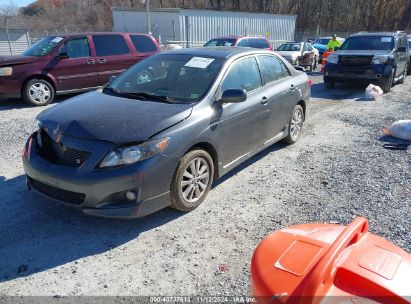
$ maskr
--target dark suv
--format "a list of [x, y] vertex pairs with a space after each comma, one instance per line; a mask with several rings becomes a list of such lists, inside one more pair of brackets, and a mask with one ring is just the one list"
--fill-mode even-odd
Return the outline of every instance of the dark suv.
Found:
[[[135, 63], [159, 51], [159, 46], [155, 39], [148, 35], [133, 33], [87, 33], [50, 36], [41, 39], [21, 55], [15, 56], [0, 57], [0, 97], [23, 97], [25, 101], [32, 105], [41, 106], [52, 102], [56, 94], [72, 93], [94, 89], [106, 83], [110, 77], [119, 74]], [[144, 78], [145, 74], [139, 76]]]
[[381, 86], [384, 92], [389, 92], [394, 83], [403, 83], [406, 77], [408, 67], [410, 63], [409, 49], [407, 35], [401, 31], [393, 33], [360, 33], [350, 36], [343, 44], [340, 49], [329, 56], [324, 69], [324, 83], [327, 88], [333, 88], [335, 83], [354, 82], [373, 83]]

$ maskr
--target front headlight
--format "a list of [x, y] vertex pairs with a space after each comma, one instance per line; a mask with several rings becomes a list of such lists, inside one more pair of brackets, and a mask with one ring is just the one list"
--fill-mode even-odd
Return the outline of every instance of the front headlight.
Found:
[[330, 54], [327, 58], [327, 63], [336, 64], [338, 64], [338, 55], [332, 54]]
[[385, 64], [387, 62], [389, 57], [385, 55], [376, 55], [373, 57], [372, 64]]
[[0, 68], [0, 76], [8, 76], [12, 75], [13, 69], [12, 67], [2, 67], [4, 68]]
[[144, 160], [152, 157], [164, 151], [168, 145], [169, 141], [169, 138], [166, 138], [158, 140], [151, 141], [138, 145], [118, 148], [114, 149], [107, 154], [104, 158], [100, 165], [100, 168], [115, 167], [113, 166], [127, 165], [135, 163], [138, 161]]

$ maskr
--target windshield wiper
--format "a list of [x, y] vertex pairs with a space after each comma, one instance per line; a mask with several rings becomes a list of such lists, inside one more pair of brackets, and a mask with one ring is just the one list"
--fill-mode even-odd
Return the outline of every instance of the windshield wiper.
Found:
[[144, 92], [121, 92], [121, 94], [124, 94], [138, 98], [142, 98], [145, 100], [155, 100], [168, 103], [173, 103], [173, 99], [171, 97], [152, 94]]
[[148, 93], [144, 92], [124, 92], [114, 88], [110, 87], [105, 87], [104, 90], [109, 90], [109, 91], [121, 96], [130, 97], [137, 99], [140, 99], [145, 101], [149, 100], [153, 100], [168, 103], [174, 103], [174, 101], [171, 97], [158, 95]]

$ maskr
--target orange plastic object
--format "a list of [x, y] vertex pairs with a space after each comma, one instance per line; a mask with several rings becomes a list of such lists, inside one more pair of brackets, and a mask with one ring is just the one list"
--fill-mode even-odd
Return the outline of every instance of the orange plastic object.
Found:
[[323, 53], [323, 57], [322, 59], [324, 64], [326, 61], [328, 56], [332, 53], [334, 52], [331, 50], [327, 50], [327, 51]]
[[324, 67], [326, 63], [328, 56], [332, 53], [334, 52], [331, 50], [327, 50], [327, 51], [323, 53], [322, 64], [320, 72], [323, 73], [324, 73]]
[[382, 238], [368, 232], [368, 221], [363, 218], [358, 218], [347, 226], [328, 224], [309, 224], [292, 226], [275, 232], [264, 239], [255, 250], [251, 263], [252, 289], [253, 296], [258, 297], [260, 303], [390, 303], [411, 303], [411, 255], [400, 248]]

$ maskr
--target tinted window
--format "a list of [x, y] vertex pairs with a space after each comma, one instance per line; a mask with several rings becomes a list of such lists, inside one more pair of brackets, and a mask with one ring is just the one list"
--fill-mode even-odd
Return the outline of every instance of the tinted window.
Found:
[[89, 45], [88, 40], [85, 36], [84, 38], [73, 39], [68, 41], [64, 44], [60, 50], [60, 54], [62, 52], [66, 52], [70, 59], [71, 58], [76, 58], [89, 57], [90, 55], [90, 49]]
[[142, 35], [130, 35], [130, 38], [137, 51], [141, 53], [146, 53], [153, 52], [157, 51], [157, 47], [153, 41], [149, 37]]
[[243, 59], [234, 63], [228, 73], [225, 77], [221, 85], [221, 93], [228, 89], [244, 89], [248, 92], [258, 88], [262, 86], [260, 72], [256, 61], [254, 57]]
[[308, 51], [311, 51], [309, 52], [313, 51], [313, 48], [311, 44], [307, 44], [307, 47]]
[[253, 39], [255, 43], [256, 46], [252, 46], [260, 49], [268, 49], [270, 46], [267, 41], [268, 40], [266, 40], [262, 38], [256, 38], [258, 39]]
[[411, 38], [410, 40], [408, 40], [409, 47], [411, 50]]
[[233, 46], [235, 43], [235, 39], [213, 39], [209, 41], [203, 46]]
[[394, 41], [393, 37], [387, 36], [354, 36], [356, 37], [351, 37], [346, 40], [343, 44], [340, 49], [343, 50], [392, 50], [394, 47]]
[[93, 40], [96, 50], [97, 56], [104, 56], [117, 55], [128, 54], [129, 50], [126, 41], [122, 35], [93, 35]]
[[261, 38], [252, 38], [254, 39], [249, 39], [249, 46], [251, 47], [265, 49], [265, 48], [269, 48], [269, 44], [268, 43], [265, 39]]
[[285, 68], [282, 62], [277, 58], [273, 56], [259, 56], [258, 58], [260, 65], [261, 73], [265, 83], [268, 83], [273, 82], [285, 77], [289, 76], [289, 72]]
[[242, 47], [248, 47], [250, 46], [249, 39], [241, 39], [237, 44], [237, 46]]
[[300, 51], [301, 49], [301, 44], [299, 43], [287, 43], [289, 44], [284, 44], [277, 48], [279, 49], [276, 50], [281, 51]]

